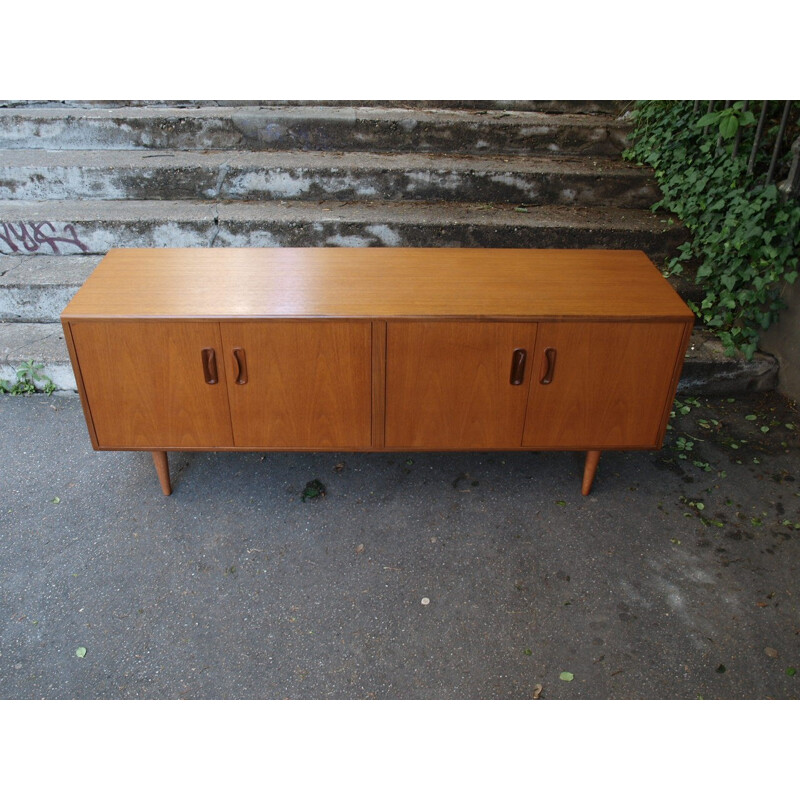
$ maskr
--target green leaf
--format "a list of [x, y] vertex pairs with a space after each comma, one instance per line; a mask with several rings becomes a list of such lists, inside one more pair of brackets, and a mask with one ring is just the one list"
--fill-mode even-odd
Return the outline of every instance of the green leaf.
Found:
[[752, 342], [742, 346], [742, 351], [748, 361], [752, 360], [756, 347], [756, 343]]
[[702, 128], [714, 124], [716, 124], [719, 118], [719, 112], [712, 112], [704, 115], [698, 120], [694, 123], [694, 127], [698, 128]]
[[797, 671], [795, 667], [790, 667], [786, 669], [786, 674], [791, 677], [795, 675]]
[[84, 658], [86, 655], [87, 651], [85, 647], [79, 647], [75, 652], [76, 657], [80, 658]]
[[566, 682], [571, 682], [574, 678], [574, 674], [568, 671], [560, 672], [559, 679]]
[[769, 426], [761, 426], [760, 430], [761, 430], [762, 433], [768, 433], [770, 430]]
[[317, 479], [307, 482], [306, 486], [301, 494], [301, 500], [305, 503], [307, 499], [322, 498], [326, 496], [326, 488], [324, 484]]
[[753, 414], [750, 414], [745, 416], [745, 420], [751, 421], [755, 421], [757, 418], [757, 416]]
[[739, 120], [732, 114], [721, 119], [719, 130], [723, 138], [728, 139], [733, 138], [739, 126]]

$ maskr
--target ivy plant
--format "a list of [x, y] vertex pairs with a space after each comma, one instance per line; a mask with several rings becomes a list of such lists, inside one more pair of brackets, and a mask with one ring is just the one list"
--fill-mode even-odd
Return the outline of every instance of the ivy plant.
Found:
[[[740, 101], [727, 108], [704, 114], [694, 111], [694, 101], [639, 101], [632, 112], [634, 123], [631, 147], [623, 154], [626, 159], [651, 167], [664, 197], [652, 207], [654, 211], [666, 210], [677, 215], [690, 237], [666, 263], [667, 274], [681, 274], [688, 265], [696, 267], [695, 282], [705, 290], [702, 302], [689, 304], [699, 319], [719, 336], [730, 356], [738, 349], [750, 360], [758, 346], [760, 334], [776, 321], [784, 304], [781, 298], [782, 285], [797, 280], [800, 248], [800, 200], [783, 197], [774, 183], [765, 185], [763, 162], [771, 157], [770, 149], [764, 148], [752, 174], [748, 174], [747, 164], [754, 137], [755, 117]], [[766, 129], [765, 142], [775, 141], [775, 125]]]

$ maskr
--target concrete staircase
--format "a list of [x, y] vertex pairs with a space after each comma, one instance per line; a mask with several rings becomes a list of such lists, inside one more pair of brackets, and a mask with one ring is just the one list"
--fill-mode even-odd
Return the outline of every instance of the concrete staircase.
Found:
[[[626, 104], [614, 101], [347, 102], [77, 102], [0, 103], [0, 379], [12, 379], [19, 364], [31, 360], [44, 364], [44, 372], [62, 391], [76, 389], [57, 316], [105, 252], [112, 247], [357, 246], [546, 247], [644, 249], [659, 265], [683, 238], [678, 224], [647, 211], [659, 195], [649, 173], [620, 160], [629, 126], [621, 115]], [[712, 338], [700, 331], [695, 335], [682, 382], [683, 391], [747, 391], [774, 387], [777, 371], [775, 359], [760, 355], [751, 363], [725, 358]], [[684, 295], [692, 289], [675, 285]]]

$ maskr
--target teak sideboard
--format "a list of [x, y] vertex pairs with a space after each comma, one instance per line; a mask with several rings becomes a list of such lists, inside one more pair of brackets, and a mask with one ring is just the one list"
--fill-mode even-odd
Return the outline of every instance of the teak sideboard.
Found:
[[642, 251], [419, 248], [206, 249], [116, 249], [109, 252], [68, 305], [61, 318], [93, 447], [97, 450], [151, 450], [164, 494], [171, 494], [167, 451], [212, 450], [414, 451], [419, 450], [587, 450], [582, 491], [589, 494], [601, 450], [660, 449], [695, 317]]

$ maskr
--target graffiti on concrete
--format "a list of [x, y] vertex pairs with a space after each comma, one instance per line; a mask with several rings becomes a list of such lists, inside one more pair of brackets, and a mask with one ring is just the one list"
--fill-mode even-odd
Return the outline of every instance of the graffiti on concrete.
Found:
[[0, 244], [5, 243], [12, 253], [18, 253], [23, 249], [29, 253], [38, 252], [42, 246], [49, 246], [53, 254], [60, 254], [59, 244], [66, 244], [76, 246], [83, 252], [87, 252], [90, 248], [80, 241], [73, 224], [63, 224], [61, 232], [57, 232], [55, 225], [47, 220], [41, 222], [0, 223]]

